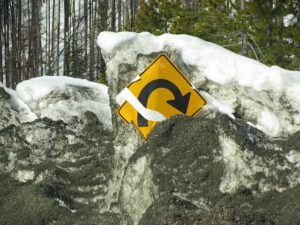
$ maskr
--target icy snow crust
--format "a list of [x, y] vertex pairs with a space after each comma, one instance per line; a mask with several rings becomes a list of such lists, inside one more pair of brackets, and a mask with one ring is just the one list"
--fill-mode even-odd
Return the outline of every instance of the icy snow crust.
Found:
[[109, 99], [107, 86], [85, 80], [62, 76], [44, 76], [25, 81], [18, 84], [16, 90], [16, 96], [28, 105], [31, 110], [40, 118], [47, 117], [53, 120], [62, 120], [66, 122], [70, 121], [73, 116], [81, 116], [84, 112], [89, 111], [93, 112], [106, 129], [112, 129], [111, 118], [111, 113], [109, 105]]
[[[124, 63], [135, 64], [137, 55], [142, 54], [146, 55], [157, 52], [175, 51], [179, 59], [187, 66], [195, 69], [195, 71], [189, 74], [185, 73], [194, 85], [202, 91], [203, 96], [208, 99], [208, 105], [205, 107], [213, 107], [232, 117], [236, 117], [240, 118], [272, 136], [284, 136], [295, 132], [300, 129], [300, 72], [286, 70], [275, 66], [269, 67], [259, 62], [242, 56], [229, 51], [219, 46], [192, 36], [165, 34], [157, 36], [145, 32], [141, 33], [122, 32], [118, 33], [110, 32], [102, 32], [98, 37], [98, 44], [108, 59], [113, 57], [118, 50], [118, 61], [123, 61]], [[114, 77], [108, 77], [109, 81], [118, 80]], [[124, 54], [120, 53], [124, 50]]]
[[11, 89], [6, 87], [0, 82], [0, 88], [3, 88], [6, 93], [9, 94], [10, 98], [9, 104], [10, 102], [10, 107], [12, 108], [14, 113], [17, 117], [20, 122], [29, 122], [33, 121], [38, 118], [37, 117], [23, 101], [16, 95], [15, 91]]

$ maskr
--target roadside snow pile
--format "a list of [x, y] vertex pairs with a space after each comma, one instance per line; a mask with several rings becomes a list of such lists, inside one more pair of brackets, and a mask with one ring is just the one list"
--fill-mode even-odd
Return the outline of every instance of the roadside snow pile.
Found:
[[[0, 113], [2, 118], [0, 122], [0, 129], [2, 129], [7, 126], [18, 122], [30, 122], [36, 119], [37, 118], [35, 114], [31, 112], [30, 108], [19, 98], [17, 96], [15, 92], [11, 89], [4, 87], [2, 83], [0, 81], [0, 99], [1, 97], [0, 106]], [[3, 118], [8, 117], [5, 119]]]
[[87, 111], [94, 113], [106, 129], [112, 129], [111, 120], [111, 113], [109, 105], [108, 89], [105, 85], [74, 78], [61, 76], [47, 76], [36, 78], [22, 82], [17, 85], [16, 92], [17, 96], [24, 101], [35, 114], [40, 118], [47, 117], [53, 120], [62, 120], [67, 123], [71, 120], [73, 116], [80, 116]]
[[[135, 69], [136, 73], [131, 75], [131, 80], [141, 73], [145, 67], [146, 63], [150, 64], [149, 58], [153, 59], [161, 53], [166, 53], [202, 93], [208, 100], [208, 105], [205, 107], [213, 107], [232, 117], [240, 118], [272, 136], [284, 136], [295, 132], [300, 129], [300, 71], [290, 71], [274, 66], [270, 67], [256, 61], [231, 52], [219, 46], [191, 36], [166, 34], [155, 36], [147, 32], [140, 33], [120, 32], [122, 33], [102, 32], [98, 37], [98, 44], [101, 48], [103, 54], [107, 64], [107, 76], [113, 99], [115, 96], [117, 89], [122, 89], [129, 83], [125, 83], [125, 78], [121, 78], [118, 66], [132, 65]], [[118, 87], [119, 84], [114, 84], [119, 80], [122, 87]]]

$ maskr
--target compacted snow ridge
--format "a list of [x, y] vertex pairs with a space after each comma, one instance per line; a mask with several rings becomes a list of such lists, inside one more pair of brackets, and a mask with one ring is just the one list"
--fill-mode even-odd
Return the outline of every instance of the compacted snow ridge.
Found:
[[55, 120], [59, 120], [61, 119], [67, 122], [74, 116], [79, 116], [87, 111], [93, 112], [106, 129], [112, 129], [111, 118], [111, 113], [109, 103], [108, 89], [105, 85], [85, 80], [62, 76], [44, 76], [21, 82], [17, 85], [16, 92], [17, 97], [25, 102], [36, 115], [41, 118], [46, 117]]
[[[208, 100], [209, 105], [232, 117], [236, 115], [240, 118], [272, 136], [279, 136], [291, 134], [300, 129], [300, 72], [286, 70], [276, 66], [267, 66], [257, 61], [234, 53], [224, 48], [212, 43], [187, 35], [181, 35], [165, 34], [158, 36], [145, 32], [141, 33], [123, 32], [118, 33], [110, 32], [103, 32], [99, 34], [97, 42], [101, 48], [108, 64], [113, 68], [112, 63], [116, 64], [122, 63], [135, 65], [137, 59], [137, 55], [148, 55], [153, 53], [168, 52], [176, 52], [176, 57], [188, 67], [196, 69], [190, 74], [185, 74], [196, 87], [205, 91], [202, 93]], [[112, 82], [118, 80], [117, 73], [108, 76], [108, 80]], [[290, 19], [289, 15], [286, 19]]]
[[3, 88], [6, 93], [9, 94], [10, 98], [10, 107], [14, 110], [12, 111], [16, 113], [20, 122], [29, 122], [33, 121], [38, 118], [37, 117], [30, 109], [27, 104], [26, 104], [16, 95], [15, 91], [11, 89], [6, 87], [0, 82], [0, 88]]

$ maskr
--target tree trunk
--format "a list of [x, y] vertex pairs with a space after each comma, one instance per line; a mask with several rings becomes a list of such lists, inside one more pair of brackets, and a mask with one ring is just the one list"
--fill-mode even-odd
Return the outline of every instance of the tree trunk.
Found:
[[94, 65], [95, 61], [94, 54], [95, 53], [94, 50], [95, 49], [94, 42], [94, 36], [93, 21], [93, 17], [92, 2], [90, 2], [89, 13], [90, 28], [89, 26], [90, 34], [90, 50], [89, 71], [89, 79], [90, 81], [94, 81]]
[[272, 47], [273, 45], [272, 37], [273, 35], [273, 20], [271, 12], [273, 9], [273, 2], [274, 4], [273, 0], [269, 0], [268, 2], [269, 6], [269, 11], [270, 11], [268, 20], [269, 22], [268, 21], [267, 34], [267, 47]]
[[129, 5], [130, 13], [130, 30], [133, 31], [134, 29], [134, 0], [130, 0], [130, 7]]
[[116, 31], [116, 13], [115, 0], [112, 0], [112, 5], [111, 20], [111, 29], [112, 31]]
[[[100, 27], [100, 31], [106, 30], [107, 28], [107, 21], [108, 13], [107, 15], [108, 7], [108, 1], [106, 0], [99, 0], [100, 2], [100, 21], [101, 26]], [[100, 73], [103, 77], [105, 73], [105, 68], [106, 66], [103, 58], [101, 52], [100, 53]]]
[[299, 29], [300, 27], [300, 1], [298, 0], [296, 4], [296, 11], [297, 23], [296, 24]]
[[85, 68], [84, 68], [87, 73], [88, 57], [88, 0], [84, 0], [84, 26], [85, 24], [84, 29], [85, 27], [84, 32], [84, 62]]
[[3, 78], [4, 84], [5, 86], [10, 87], [11, 87], [11, 79], [10, 74], [11, 76], [10, 63], [10, 51], [9, 47], [10, 43], [9, 38], [10, 38], [9, 34], [10, 32], [10, 28], [9, 9], [9, 0], [5, 0], [4, 3], [4, 28], [5, 46], [5, 77]]
[[3, 48], [2, 36], [3, 32], [2, 28], [3, 18], [2, 20], [3, 14], [3, 8], [4, 8], [2, 4], [4, 3], [1, 4], [2, 7], [0, 9], [0, 48], [1, 46], [0, 51], [0, 82], [3, 83], [3, 74], [4, 76], [3, 71], [3, 52], [2, 54]]
[[57, 76], [60, 75], [60, 70], [59, 72], [60, 66], [60, 46], [59, 48], [60, 42], [60, 20], [61, 14], [60, 12], [61, 0], [58, 0], [58, 13], [57, 30], [57, 39], [56, 54], [57, 52], [56, 58], [57, 56], [56, 61], [57, 65], [56, 66], [56, 74]]
[[[247, 45], [247, 35], [246, 31], [243, 30], [241, 33], [242, 47], [242, 54], [245, 56], [247, 56], [248, 52]], [[240, 9], [241, 11], [245, 10], [245, 0], [241, 0], [240, 3]]]
[[18, 55], [17, 59], [18, 67], [18, 82], [23, 81], [24, 79], [23, 65], [22, 64], [23, 60], [22, 53], [24, 48], [23, 44], [22, 33], [22, 4], [21, 0], [17, 0], [18, 18]]
[[69, 76], [70, 71], [69, 62], [69, 48], [70, 50], [69, 43], [69, 20], [70, 4], [69, 0], [64, 0], [64, 13], [65, 11], [64, 20], [64, 74], [65, 76]]
[[12, 1], [10, 6], [11, 18], [11, 49], [13, 50], [11, 56], [11, 76], [10, 74], [11, 80], [11, 87], [14, 88], [15, 88], [17, 82], [18, 82], [17, 78], [18, 76], [17, 63], [16, 59], [17, 59], [17, 39], [16, 20], [16, 11], [15, 6]]
[[122, 26], [121, 22], [122, 18], [122, 10], [121, 6], [122, 8], [122, 4], [121, 0], [118, 0], [117, 5], [118, 19], [118, 31], [121, 31], [122, 30]]
[[55, 6], [56, 2], [57, 1], [53, 0], [52, 14], [52, 18], [51, 33], [51, 45], [49, 66], [49, 75], [53, 75], [54, 71], [53, 66], [54, 68], [54, 54], [55, 34], [54, 30], [55, 24]]
[[43, 71], [41, 70], [41, 74], [39, 73], [39, 69], [43, 69], [42, 68], [41, 64], [42, 60], [41, 53], [42, 53], [41, 48], [41, 42], [40, 25], [39, 6], [39, 1], [33, 0], [31, 0], [32, 8], [32, 15], [31, 20], [32, 22], [31, 26], [32, 38], [32, 48], [33, 72], [33, 76], [37, 76], [42, 75]]
[[31, 25], [32, 27], [31, 14], [32, 14], [30, 10], [31, 8], [31, 1], [28, 0], [27, 4], [28, 14], [28, 19], [29, 23], [28, 28], [28, 36], [29, 34], [28, 41], [28, 56], [26, 64], [26, 69], [27, 67], [26, 74], [26, 79], [27, 79], [31, 78], [33, 69], [33, 61], [32, 56], [33, 58], [32, 49], [32, 40]]
[[[52, 41], [51, 35], [52, 31], [51, 26], [51, 6], [50, 2], [52, 2], [48, 0], [48, 12], [49, 10], [48, 15], [48, 34], [45, 35], [48, 35], [48, 54], [46, 60], [47, 58], [47, 75], [50, 75], [51, 74], [50, 70], [51, 72], [51, 46], [52, 42], [51, 39]], [[52, 1], [53, 3], [53, 0]]]

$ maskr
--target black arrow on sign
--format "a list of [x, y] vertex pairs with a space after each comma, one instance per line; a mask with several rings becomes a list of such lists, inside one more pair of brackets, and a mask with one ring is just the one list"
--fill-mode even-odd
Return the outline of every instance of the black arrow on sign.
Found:
[[[190, 92], [183, 96], [180, 91], [178, 87], [176, 85], [169, 81], [164, 79], [158, 79], [152, 81], [146, 85], [140, 93], [138, 97], [138, 99], [142, 104], [143, 106], [147, 108], [148, 99], [153, 91], [159, 88], [165, 88], [171, 91], [173, 94], [175, 98], [172, 100], [168, 100], [167, 103], [178, 110], [184, 114], [187, 112], [188, 105], [191, 93]], [[138, 127], [147, 127], [148, 125], [148, 120], [145, 119], [142, 115], [138, 113]]]

